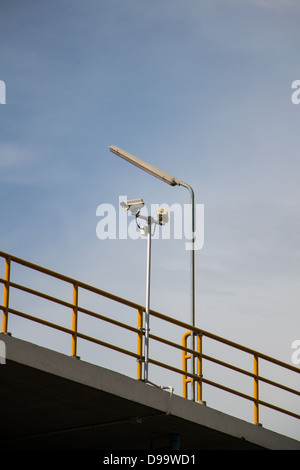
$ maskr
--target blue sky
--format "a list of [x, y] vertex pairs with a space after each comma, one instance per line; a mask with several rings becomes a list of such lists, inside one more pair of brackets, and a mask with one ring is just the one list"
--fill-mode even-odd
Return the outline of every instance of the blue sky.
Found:
[[[0, 106], [1, 133], [0, 150], [1, 250], [82, 280], [134, 301], [145, 303], [146, 240], [99, 240], [96, 235], [98, 204], [109, 203], [117, 207], [120, 194], [132, 198], [143, 197], [146, 203], [189, 203], [189, 196], [184, 188], [171, 188], [114, 156], [108, 150], [109, 145], [117, 145], [190, 184], [195, 190], [196, 202], [205, 206], [205, 246], [196, 255], [196, 317], [198, 326], [291, 363], [291, 343], [299, 337], [299, 254], [299, 139], [300, 107], [291, 103], [291, 83], [300, 77], [298, 57], [300, 7], [297, 1], [270, 0], [151, 0], [54, 0], [50, 2], [33, 0], [2, 0], [0, 8], [0, 79], [6, 82], [6, 104]], [[156, 240], [153, 246], [152, 308], [185, 320], [189, 320], [189, 257], [182, 240]]]

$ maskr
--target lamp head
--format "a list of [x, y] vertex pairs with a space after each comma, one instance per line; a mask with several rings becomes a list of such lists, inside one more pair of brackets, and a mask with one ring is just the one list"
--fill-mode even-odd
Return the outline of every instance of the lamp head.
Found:
[[154, 176], [159, 179], [172, 186], [178, 185], [180, 184], [180, 180], [151, 165], [137, 157], [115, 146], [110, 146], [109, 148], [111, 152], [122, 158], [132, 164]]

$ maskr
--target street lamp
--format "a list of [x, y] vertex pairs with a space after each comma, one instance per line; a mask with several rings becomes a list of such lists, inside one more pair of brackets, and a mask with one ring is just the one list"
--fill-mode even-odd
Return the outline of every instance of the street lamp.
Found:
[[[191, 286], [190, 290], [191, 302], [190, 322], [193, 327], [195, 326], [195, 210], [194, 191], [191, 186], [146, 162], [135, 156], [116, 146], [110, 146], [109, 149], [113, 153], [146, 172], [166, 183], [172, 186], [183, 186], [189, 190], [191, 199], [191, 239], [192, 243], [190, 260], [191, 280]], [[192, 384], [192, 399], [195, 400], [195, 382], [193, 379]], [[195, 334], [193, 330], [192, 335], [192, 349], [195, 350]], [[192, 373], [195, 374], [195, 358], [193, 354], [192, 359]]]

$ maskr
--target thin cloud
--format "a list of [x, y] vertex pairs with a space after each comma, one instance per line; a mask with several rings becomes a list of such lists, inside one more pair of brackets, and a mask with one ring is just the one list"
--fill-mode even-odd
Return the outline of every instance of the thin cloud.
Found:
[[0, 170], [11, 169], [18, 169], [25, 166], [28, 162], [32, 160], [32, 156], [29, 152], [22, 148], [21, 148], [15, 144], [9, 143], [0, 143]]
[[300, 5], [298, 0], [232, 0], [229, 2], [228, 1], [224, 2], [224, 0], [219, 0], [220, 3], [226, 3], [228, 5], [229, 3], [234, 4], [240, 6], [244, 4], [245, 5], [249, 5], [254, 7], [258, 7], [264, 9], [270, 9], [274, 10], [283, 9], [289, 9], [294, 8], [298, 10], [300, 9]]
[[299, 2], [296, 0], [245, 0], [246, 3], [250, 3], [262, 8], [267, 9], [284, 9], [295, 8], [299, 10], [300, 8]]

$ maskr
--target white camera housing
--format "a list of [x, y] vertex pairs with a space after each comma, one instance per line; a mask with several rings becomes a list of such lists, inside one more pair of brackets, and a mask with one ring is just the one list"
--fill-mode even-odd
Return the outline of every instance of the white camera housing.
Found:
[[166, 207], [162, 206], [160, 206], [157, 210], [158, 221], [160, 225], [164, 225], [164, 224], [168, 223], [169, 219], [168, 215], [168, 211]]
[[125, 201], [120, 203], [121, 207], [125, 210], [130, 210], [133, 215], [134, 215], [145, 205], [144, 200], [140, 198], [141, 199], [137, 199]]

